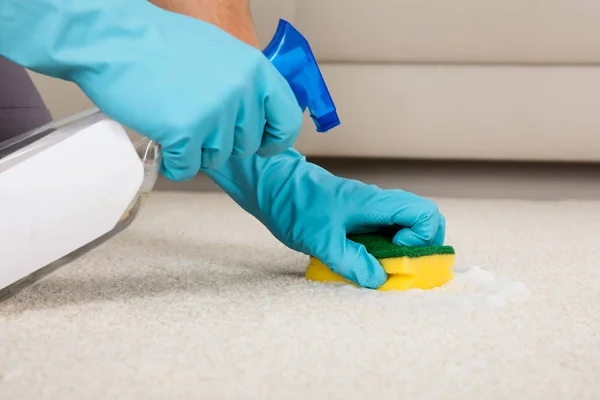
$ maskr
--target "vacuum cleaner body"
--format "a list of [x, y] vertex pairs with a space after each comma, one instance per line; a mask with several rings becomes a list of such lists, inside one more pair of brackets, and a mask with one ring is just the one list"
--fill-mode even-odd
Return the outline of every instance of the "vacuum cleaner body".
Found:
[[129, 225], [137, 215], [146, 196], [152, 190], [160, 169], [160, 148], [156, 143], [144, 138], [134, 143], [122, 126], [103, 115], [96, 109], [91, 109], [67, 119], [41, 127], [1, 145], [0, 153], [0, 301], [30, 286], [84, 252], [102, 243]]

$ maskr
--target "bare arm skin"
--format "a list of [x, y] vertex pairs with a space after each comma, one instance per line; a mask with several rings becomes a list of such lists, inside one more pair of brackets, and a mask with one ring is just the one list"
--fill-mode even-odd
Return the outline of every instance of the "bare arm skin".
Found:
[[257, 48], [261, 48], [256, 32], [250, 10], [249, 0], [150, 0], [153, 4], [167, 10], [202, 20], [217, 26], [242, 41]]

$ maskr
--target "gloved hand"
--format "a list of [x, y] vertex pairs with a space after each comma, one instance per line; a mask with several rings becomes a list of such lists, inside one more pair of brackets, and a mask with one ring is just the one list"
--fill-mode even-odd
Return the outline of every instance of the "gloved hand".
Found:
[[221, 167], [206, 173], [243, 208], [264, 224], [282, 243], [295, 250], [318, 258], [335, 272], [358, 285], [369, 288], [378, 288], [386, 281], [387, 275], [377, 260], [365, 250], [364, 246], [347, 239], [347, 234], [372, 232], [384, 228], [397, 226], [397, 232], [393, 239], [394, 243], [407, 246], [442, 245], [445, 238], [445, 220], [435, 203], [413, 194], [398, 190], [385, 190], [353, 180], [338, 178], [315, 164], [307, 162], [303, 156], [292, 148], [269, 159], [254, 157], [243, 159], [231, 159]]
[[246, 44], [211, 24], [159, 8], [145, 0], [87, 0], [75, 1], [53, 0], [1, 0], [0, 5], [0, 55], [39, 73], [75, 82], [103, 113], [130, 128], [160, 143], [164, 152], [163, 174], [173, 180], [185, 180], [193, 177], [202, 168], [209, 169], [219, 167], [231, 156], [248, 156], [256, 152], [263, 156], [273, 155], [291, 146], [299, 133], [302, 121], [302, 112], [287, 82], [258, 49]]

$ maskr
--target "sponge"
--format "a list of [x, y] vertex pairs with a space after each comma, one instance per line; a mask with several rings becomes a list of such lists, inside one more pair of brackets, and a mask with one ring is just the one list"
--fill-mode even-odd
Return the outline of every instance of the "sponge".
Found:
[[[360, 234], [358, 235], [349, 235], [348, 239], [364, 245], [367, 251], [380, 261], [382, 266], [388, 275], [388, 279], [378, 290], [382, 291], [420, 289], [426, 290], [441, 286], [453, 278], [452, 268], [454, 264], [455, 256], [454, 248], [450, 246], [425, 246], [411, 247], [392, 244], [392, 236], [384, 234]], [[306, 272], [306, 278], [313, 281], [346, 283], [357, 286], [331, 270], [317, 258], [311, 256]]]

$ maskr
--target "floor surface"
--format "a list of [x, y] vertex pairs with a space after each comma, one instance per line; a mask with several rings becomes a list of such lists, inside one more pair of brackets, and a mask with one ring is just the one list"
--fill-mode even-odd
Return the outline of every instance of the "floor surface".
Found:
[[154, 192], [143, 214], [129, 230], [26, 292], [0, 305], [0, 399], [27, 399], [345, 399], [600, 399], [600, 200], [436, 199], [448, 220], [448, 243], [456, 247], [459, 263], [476, 264], [496, 274], [523, 281], [532, 295], [499, 308], [424, 311], [409, 301], [406, 292], [373, 297], [369, 291], [336, 290], [303, 279], [306, 257], [281, 246], [265, 229], [222, 194]]

